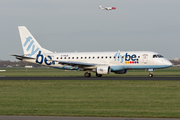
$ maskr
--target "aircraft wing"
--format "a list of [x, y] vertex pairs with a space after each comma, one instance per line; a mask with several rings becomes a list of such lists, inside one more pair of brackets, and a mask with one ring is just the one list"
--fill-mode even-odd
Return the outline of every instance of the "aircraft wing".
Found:
[[78, 62], [70, 61], [54, 61], [57, 62], [60, 64], [64, 64], [62, 65], [66, 64], [64, 65], [77, 66], [95, 66], [97, 64], [89, 63]]

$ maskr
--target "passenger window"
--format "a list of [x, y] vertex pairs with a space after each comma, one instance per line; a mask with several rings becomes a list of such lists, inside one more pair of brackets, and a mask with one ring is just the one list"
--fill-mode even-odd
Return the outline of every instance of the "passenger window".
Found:
[[79, 57], [75, 58], [78, 59], [78, 58]]
[[91, 58], [90, 56], [89, 59]]
[[66, 59], [66, 57], [63, 58]]
[[57, 58], [58, 60], [58, 57]]
[[109, 58], [111, 59], [111, 55]]
[[83, 57], [80, 58], [83, 59]]
[[93, 59], [95, 58], [94, 56]]
[[97, 57], [98, 59], [100, 58], [98, 57]]
[[85, 59], [87, 58], [86, 56]]
[[70, 57], [67, 58], [70, 59]]
[[74, 59], [74, 57], [71, 58]]
[[62, 60], [62, 57], [61, 58]]
[[101, 58], [103, 59], [103, 55]]

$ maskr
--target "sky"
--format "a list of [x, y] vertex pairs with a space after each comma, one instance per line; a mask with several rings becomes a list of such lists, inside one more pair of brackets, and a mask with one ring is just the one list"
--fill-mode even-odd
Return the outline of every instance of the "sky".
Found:
[[[18, 26], [26, 26], [27, 28], [39, 43], [42, 47], [54, 52], [72, 52], [76, 51], [80, 52], [109, 51], [152, 51], [160, 53], [166, 58], [170, 60], [176, 58], [180, 58], [179, 50], [180, 40], [180, 0], [0, 0], [0, 5], [0, 60], [7, 60], [16, 61], [16, 59], [9, 54], [15, 54], [22, 55], [23, 52], [18, 29]], [[109, 6], [116, 7], [116, 10], [108, 11], [99, 9], [99, 3], [104, 7]]]

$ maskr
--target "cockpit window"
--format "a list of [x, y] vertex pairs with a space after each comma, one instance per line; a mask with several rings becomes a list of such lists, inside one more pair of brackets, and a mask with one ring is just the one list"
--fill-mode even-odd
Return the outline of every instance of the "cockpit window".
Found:
[[163, 56], [159, 54], [155, 54], [154, 56], [153, 54], [153, 58], [162, 58]]
[[163, 56], [159, 54], [158, 55], [157, 54], [158, 58], [162, 58]]
[[157, 58], [157, 55], [153, 55], [153, 58]]

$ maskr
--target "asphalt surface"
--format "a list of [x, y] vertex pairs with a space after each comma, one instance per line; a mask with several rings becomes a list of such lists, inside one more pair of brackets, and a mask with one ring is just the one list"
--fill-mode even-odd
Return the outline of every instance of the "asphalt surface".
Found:
[[153, 78], [145, 77], [92, 77], [88, 78], [84, 77], [8, 77], [0, 76], [0, 80], [180, 80], [180, 77], [151, 77]]
[[41, 116], [0, 116], [0, 120], [180, 120], [180, 119], [176, 119], [168, 118], [170, 119], [166, 118], [120, 118], [104, 117], [57, 117]]

